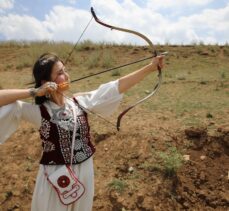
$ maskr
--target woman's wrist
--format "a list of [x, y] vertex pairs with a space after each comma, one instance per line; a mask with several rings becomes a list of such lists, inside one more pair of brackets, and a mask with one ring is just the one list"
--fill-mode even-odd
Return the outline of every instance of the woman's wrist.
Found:
[[38, 88], [32, 88], [30, 89], [29, 90], [29, 95], [34, 98], [36, 97], [38, 92]]
[[146, 72], [148, 72], [149, 73], [157, 70], [157, 66], [153, 63], [151, 63], [145, 66], [147, 67], [145, 68]]

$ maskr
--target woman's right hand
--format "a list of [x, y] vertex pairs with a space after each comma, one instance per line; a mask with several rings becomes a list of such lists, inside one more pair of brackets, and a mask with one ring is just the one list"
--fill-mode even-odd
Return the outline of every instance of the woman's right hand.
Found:
[[40, 96], [45, 96], [47, 94], [51, 94], [57, 90], [58, 86], [55, 82], [47, 82], [45, 83], [41, 86], [38, 88], [37, 87], [36, 96], [42, 97]]

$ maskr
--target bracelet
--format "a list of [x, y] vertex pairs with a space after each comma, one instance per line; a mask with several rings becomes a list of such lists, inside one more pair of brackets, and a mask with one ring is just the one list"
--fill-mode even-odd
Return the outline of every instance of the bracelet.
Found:
[[35, 98], [37, 94], [38, 90], [37, 88], [31, 88], [30, 90], [29, 88], [29, 93], [31, 97]]

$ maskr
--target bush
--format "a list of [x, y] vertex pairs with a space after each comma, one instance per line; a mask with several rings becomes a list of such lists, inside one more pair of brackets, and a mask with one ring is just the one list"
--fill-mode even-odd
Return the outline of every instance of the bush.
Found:
[[108, 184], [108, 186], [111, 190], [115, 190], [119, 192], [120, 193], [124, 191], [124, 190], [127, 186], [126, 182], [119, 179], [114, 179], [113, 181]]
[[99, 54], [95, 53], [93, 53], [88, 59], [86, 63], [88, 69], [94, 68], [99, 66], [100, 56]]
[[169, 148], [168, 152], [157, 152], [156, 155], [160, 160], [162, 164], [161, 164], [166, 176], [171, 176], [175, 175], [178, 169], [182, 166], [183, 162], [183, 158], [182, 154], [178, 151], [176, 147], [173, 147]]
[[102, 67], [107, 68], [109, 68], [113, 66], [114, 62], [113, 58], [110, 52], [106, 51], [105, 51], [103, 55], [103, 58], [102, 63], [103, 61]]

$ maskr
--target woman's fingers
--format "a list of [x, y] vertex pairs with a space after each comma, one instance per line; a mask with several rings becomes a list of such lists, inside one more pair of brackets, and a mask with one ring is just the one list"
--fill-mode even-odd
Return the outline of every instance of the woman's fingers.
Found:
[[56, 91], [58, 87], [58, 85], [54, 82], [47, 82], [45, 83], [38, 89], [37, 96], [45, 96], [46, 94], [50, 94]]
[[164, 66], [164, 55], [160, 55], [155, 57], [152, 59], [152, 64], [157, 68], [158, 67], [162, 69]]
[[54, 91], [55, 93], [58, 87], [58, 85], [54, 82], [47, 82], [46, 86], [46, 90], [45, 95], [54, 93]]
[[158, 56], [159, 61], [158, 62], [158, 66], [162, 69], [164, 66], [164, 56], [162, 55], [160, 56]]
[[55, 92], [57, 90], [58, 86], [55, 82], [47, 82], [47, 86], [46, 87], [49, 92]]

